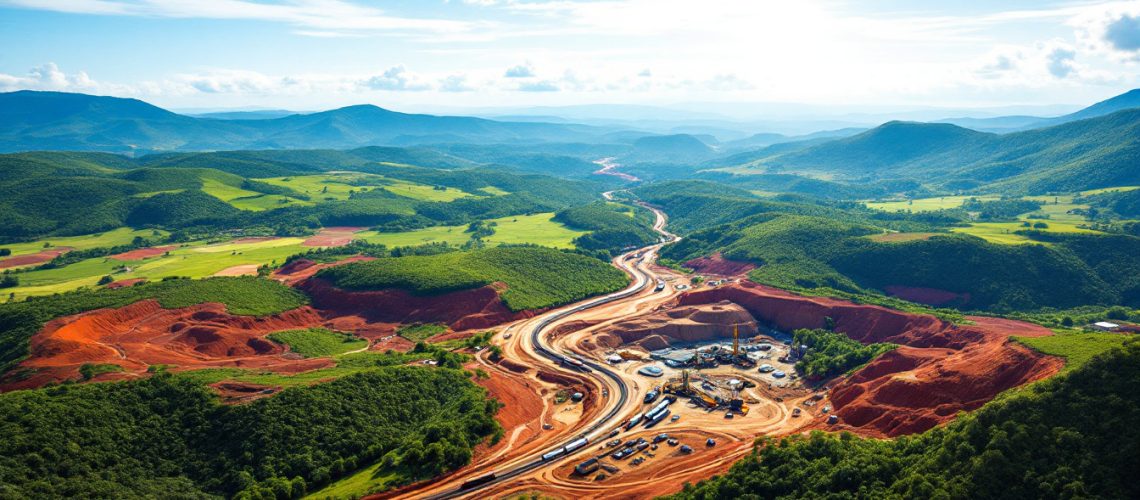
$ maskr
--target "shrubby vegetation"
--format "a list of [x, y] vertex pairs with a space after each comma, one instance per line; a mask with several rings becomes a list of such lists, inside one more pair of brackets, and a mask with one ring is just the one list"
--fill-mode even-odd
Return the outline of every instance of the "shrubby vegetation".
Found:
[[142, 381], [64, 386], [0, 394], [0, 479], [0, 497], [119, 497], [205, 498], [218, 495], [239, 498], [295, 498], [380, 459], [401, 471], [405, 481], [433, 475], [468, 463], [474, 445], [502, 432], [492, 417], [499, 406], [463, 372], [448, 368], [391, 367], [374, 369], [327, 383], [287, 389], [275, 396], [239, 406], [222, 406], [208, 387], [164, 372]]
[[276, 342], [288, 345], [291, 351], [306, 357], [322, 357], [333, 356], [368, 347], [368, 341], [351, 334], [333, 331], [323, 328], [311, 328], [300, 330], [291, 330], [271, 333], [266, 337]]
[[212, 278], [200, 280], [175, 279], [110, 290], [84, 290], [42, 297], [31, 297], [22, 302], [0, 304], [0, 373], [4, 373], [27, 354], [28, 341], [48, 320], [101, 308], [118, 308], [146, 299], [155, 299], [165, 308], [177, 308], [208, 302], [219, 302], [227, 305], [227, 310], [232, 314], [261, 316], [278, 313], [304, 305], [308, 301], [304, 295], [275, 281], [248, 277], [232, 278]]
[[762, 439], [753, 454], [736, 464], [727, 474], [685, 488], [672, 499], [741, 499], [818, 497], [849, 498], [1135, 498], [1140, 495], [1140, 484], [1133, 480], [1135, 465], [1140, 458], [1140, 428], [1132, 424], [1140, 415], [1140, 391], [1135, 390], [1135, 382], [1140, 376], [1140, 342], [1132, 341], [1073, 371], [994, 400], [980, 410], [920, 435], [892, 440], [862, 439], [849, 434], [831, 435], [820, 432], [778, 440]]
[[550, 307], [572, 302], [594, 295], [618, 290], [629, 282], [625, 274], [600, 260], [548, 248], [525, 246], [512, 247], [502, 246], [472, 251], [443, 253], [438, 255], [397, 257], [348, 264], [322, 270], [315, 276], [328, 280], [338, 287], [360, 290], [372, 290], [390, 288], [403, 289], [415, 294], [430, 295], [481, 287], [496, 282], [504, 282], [508, 288], [502, 294], [503, 302], [513, 311]]
[[898, 345], [887, 343], [877, 343], [866, 345], [851, 339], [844, 334], [824, 329], [798, 329], [793, 334], [793, 345], [806, 345], [809, 349], [795, 365], [798, 372], [811, 379], [824, 379], [846, 373], [869, 362], [883, 353], [895, 349]]
[[588, 250], [607, 250], [614, 254], [626, 247], [647, 245], [657, 241], [657, 234], [652, 229], [652, 220], [638, 217], [636, 211], [627, 206], [598, 202], [591, 204], [570, 208], [557, 213], [553, 220], [576, 229], [591, 231], [591, 233], [578, 237], [574, 241], [576, 247]]

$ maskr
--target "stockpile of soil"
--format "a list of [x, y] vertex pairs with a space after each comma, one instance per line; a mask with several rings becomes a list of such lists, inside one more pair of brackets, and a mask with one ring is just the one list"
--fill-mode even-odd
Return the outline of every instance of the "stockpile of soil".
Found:
[[1055, 374], [1064, 365], [1061, 359], [1039, 354], [1009, 339], [1009, 335], [1032, 336], [1050, 335], [1052, 331], [1036, 325], [1002, 319], [970, 317], [975, 325], [958, 325], [927, 315], [911, 314], [871, 305], [861, 305], [835, 299], [799, 296], [788, 292], [746, 282], [688, 293], [678, 298], [680, 305], [708, 304], [728, 300], [742, 306], [761, 322], [783, 331], [805, 328], [822, 328], [827, 317], [834, 319], [835, 330], [863, 343], [890, 342], [902, 345], [898, 350], [883, 355], [832, 387], [830, 398], [841, 423], [837, 427], [877, 436], [893, 436], [921, 432], [953, 418], [958, 411], [976, 409], [1002, 391]]
[[681, 306], [656, 312], [633, 319], [616, 323], [604, 333], [595, 337], [595, 342], [601, 346], [612, 348], [625, 344], [636, 344], [648, 350], [655, 350], [667, 347], [676, 342], [696, 342], [722, 338], [731, 338], [734, 328], [738, 328], [740, 337], [751, 337], [758, 334], [757, 323], [750, 313], [740, 306], [726, 300], [715, 303]]
[[699, 273], [726, 276], [736, 276], [743, 275], [757, 267], [755, 265], [747, 262], [732, 261], [723, 258], [720, 253], [716, 253], [707, 257], [701, 257], [684, 262], [683, 266], [692, 269]]

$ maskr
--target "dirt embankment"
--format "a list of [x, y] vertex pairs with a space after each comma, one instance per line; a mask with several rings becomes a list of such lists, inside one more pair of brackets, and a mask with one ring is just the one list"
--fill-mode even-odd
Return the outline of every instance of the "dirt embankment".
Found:
[[336, 316], [355, 316], [368, 323], [444, 323], [454, 331], [484, 329], [506, 322], [532, 317], [537, 311], [512, 312], [500, 301], [499, 292], [494, 286], [489, 286], [432, 296], [417, 296], [401, 290], [359, 291], [349, 291], [340, 289], [319, 278], [311, 278], [295, 285], [310, 296], [314, 306]]
[[743, 275], [756, 268], [754, 264], [746, 262], [735, 261], [724, 259], [719, 252], [707, 257], [701, 257], [684, 262], [684, 266], [694, 270], [699, 273], [723, 276], [738, 276]]
[[683, 305], [704, 304], [728, 300], [742, 306], [761, 322], [783, 331], [805, 328], [823, 328], [827, 317], [834, 319], [835, 329], [861, 342], [888, 342], [900, 344], [900, 348], [878, 358], [849, 377], [837, 381], [829, 394], [841, 424], [828, 428], [843, 428], [874, 436], [895, 436], [923, 431], [952, 419], [958, 411], [976, 409], [1002, 391], [1055, 374], [1064, 365], [1061, 359], [1042, 355], [1008, 339], [1010, 335], [1037, 336], [1052, 334], [1049, 330], [1036, 325], [992, 318], [970, 318], [975, 325], [957, 325], [928, 315], [910, 314], [877, 306], [861, 305], [835, 299], [801, 296], [751, 283], [742, 283], [684, 294], [677, 301]]
[[648, 350], [655, 350], [667, 347], [676, 342], [696, 342], [722, 338], [731, 338], [735, 327], [743, 338], [758, 335], [757, 323], [750, 313], [739, 305], [726, 301], [720, 301], [716, 303], [680, 306], [656, 312], [629, 320], [616, 323], [604, 333], [597, 335], [594, 340], [600, 346], [612, 348], [625, 344], [636, 344]]
[[367, 256], [357, 255], [340, 260], [336, 262], [328, 263], [318, 263], [308, 259], [301, 258], [288, 263], [283, 266], [273, 273], [274, 278], [286, 284], [293, 285], [311, 277], [321, 270], [327, 268], [350, 263], [375, 260], [375, 258]]

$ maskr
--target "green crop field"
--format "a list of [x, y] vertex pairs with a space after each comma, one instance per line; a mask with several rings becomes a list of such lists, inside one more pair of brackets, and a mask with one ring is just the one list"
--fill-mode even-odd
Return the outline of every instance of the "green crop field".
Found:
[[312, 203], [280, 195], [268, 195], [235, 187], [212, 178], [203, 178], [202, 191], [208, 194], [228, 203], [238, 209], [254, 211], [263, 211], [292, 204], [305, 205], [311, 205]]
[[11, 250], [13, 256], [18, 255], [33, 254], [44, 250], [47, 243], [51, 247], [68, 247], [78, 250], [123, 245], [131, 243], [135, 237], [152, 238], [156, 236], [167, 236], [167, 231], [146, 229], [138, 230], [124, 227], [101, 233], [79, 236], [51, 237], [29, 242], [5, 244], [0, 244], [0, 248], [7, 248]]
[[1090, 333], [1075, 331], [1063, 331], [1052, 336], [1031, 338], [1023, 337], [1014, 337], [1014, 339], [1042, 353], [1066, 358], [1065, 370], [1071, 370], [1082, 366], [1095, 356], [1111, 349], [1121, 346], [1134, 336], [1116, 333]]
[[267, 336], [270, 340], [289, 346], [290, 350], [305, 357], [326, 357], [338, 355], [367, 348], [368, 341], [350, 334], [337, 332], [322, 328], [312, 328], [310, 329], [281, 331], [272, 333]]
[[866, 206], [873, 209], [888, 211], [910, 211], [915, 212], [940, 210], [960, 207], [965, 201], [971, 198], [976, 198], [981, 201], [989, 201], [1001, 199], [999, 195], [984, 195], [982, 196], [950, 196], [926, 198], [900, 201], [866, 202]]
[[351, 191], [359, 191], [362, 187], [353, 183], [367, 182], [368, 179], [380, 176], [350, 172], [329, 174], [256, 179], [259, 181], [292, 189], [297, 192], [311, 196], [313, 201], [323, 201], [330, 198], [334, 200], [348, 200]]
[[478, 192], [479, 191], [492, 196], [505, 196], [511, 193], [500, 188], [492, 186], [487, 186], [485, 187], [479, 188]]
[[[558, 248], [573, 248], [573, 240], [588, 232], [575, 230], [553, 220], [554, 213], [538, 213], [540, 214], [511, 216], [483, 221], [488, 224], [494, 223], [494, 234], [482, 240], [489, 245], [530, 243]], [[373, 243], [386, 245], [390, 247], [413, 246], [429, 243], [446, 243], [459, 246], [471, 239], [471, 235], [466, 233], [467, 225], [457, 226], [436, 226], [417, 230], [391, 233], [371, 231], [364, 231], [356, 234], [356, 238]]]

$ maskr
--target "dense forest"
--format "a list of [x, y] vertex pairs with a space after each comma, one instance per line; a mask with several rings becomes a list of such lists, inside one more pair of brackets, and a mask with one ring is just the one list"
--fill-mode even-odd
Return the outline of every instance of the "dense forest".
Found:
[[1140, 342], [1132, 341], [1066, 374], [1006, 395], [975, 412], [920, 435], [889, 440], [863, 439], [845, 433], [837, 435], [818, 432], [776, 440], [760, 439], [754, 453], [732, 467], [727, 474], [693, 485], [688, 485], [674, 499], [861, 498], [1138, 498], [1140, 486], [1133, 478], [1140, 455], [1140, 429], [1132, 423], [1140, 417], [1140, 394], [1134, 382], [1140, 378]]
[[6, 498], [198, 498], [217, 497], [281, 499], [295, 498], [380, 459], [408, 481], [459, 467], [470, 460], [473, 447], [488, 438], [497, 439], [501, 431], [493, 416], [499, 406], [457, 369], [396, 366], [376, 369], [321, 384], [287, 389], [273, 397], [238, 406], [222, 406], [209, 388], [180, 376], [162, 373], [141, 381], [61, 386], [0, 395], [0, 496]]

